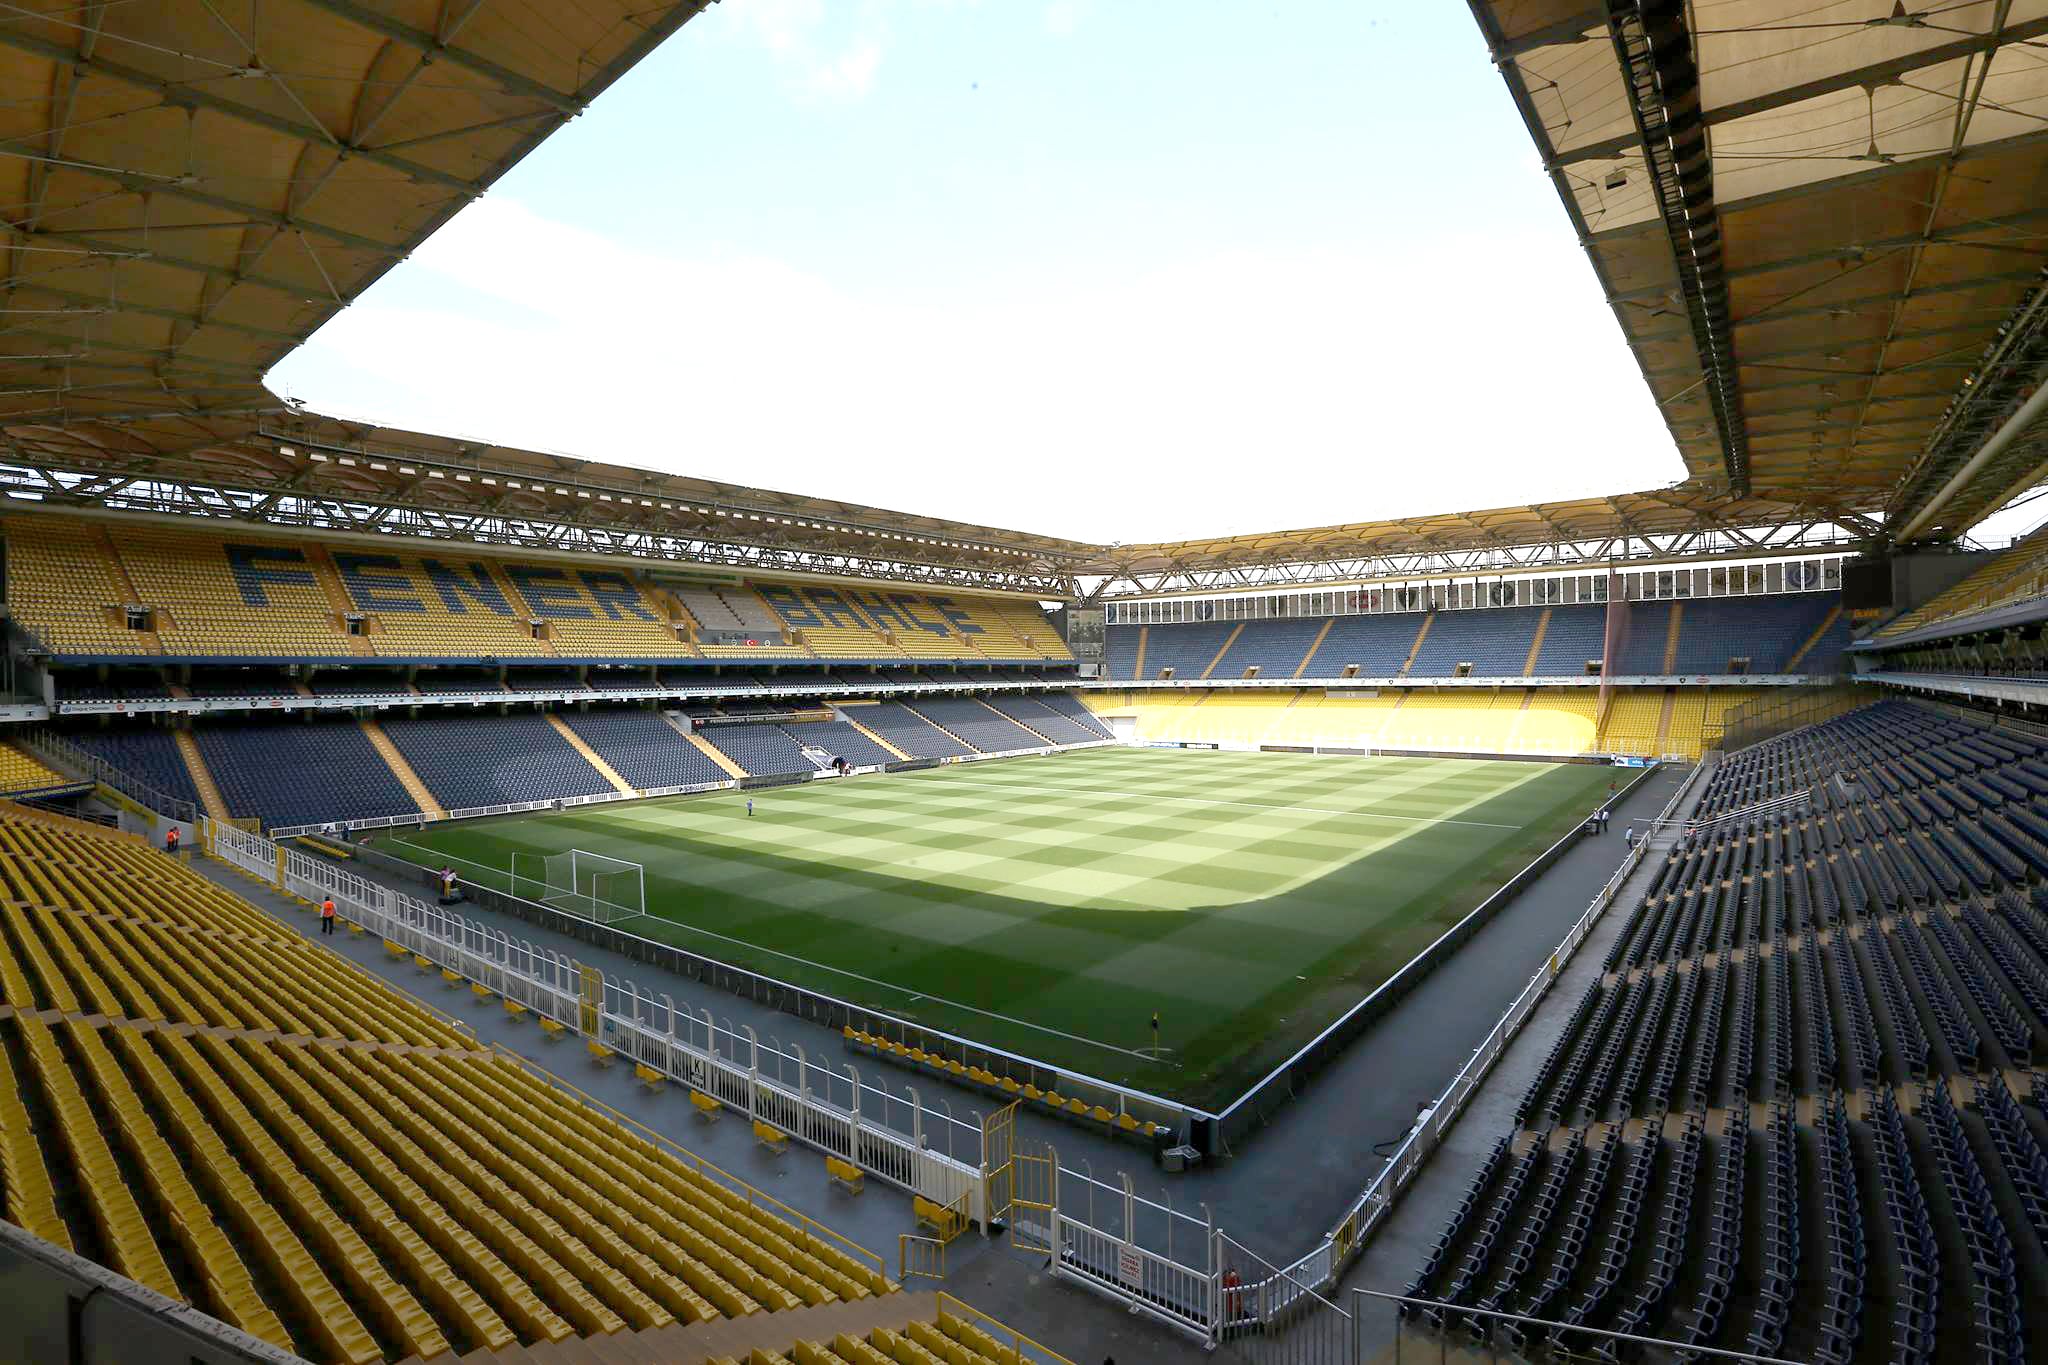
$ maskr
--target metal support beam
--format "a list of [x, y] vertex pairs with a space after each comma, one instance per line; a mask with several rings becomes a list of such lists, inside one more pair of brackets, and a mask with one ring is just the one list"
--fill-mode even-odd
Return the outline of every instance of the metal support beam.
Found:
[[[187, 83], [164, 80], [144, 70], [101, 57], [87, 55], [0, 24], [0, 45], [156, 94], [164, 104], [190, 110], [203, 110], [299, 141], [334, 147], [336, 140], [328, 130], [206, 93]], [[421, 163], [369, 148], [343, 148], [348, 154], [401, 173], [418, 183], [440, 185], [472, 197], [481, 191], [474, 182]], [[232, 69], [223, 64], [219, 75], [229, 74]]]
[[1608, 0], [1613, 47], [1628, 89], [1636, 131], [1650, 169], [1719, 436], [1730, 490], [1737, 499], [1749, 495], [1749, 468], [1739, 386], [1731, 342], [1730, 307], [1719, 219], [1714, 197], [1711, 157], [1700, 112], [1699, 74], [1683, 0]]
[[303, 4], [339, 17], [369, 32], [416, 49], [436, 61], [443, 61], [485, 78], [508, 93], [537, 100], [564, 114], [579, 114], [587, 102], [573, 94], [566, 94], [471, 52], [446, 43], [432, 33], [421, 30], [351, 0], [299, 0]]

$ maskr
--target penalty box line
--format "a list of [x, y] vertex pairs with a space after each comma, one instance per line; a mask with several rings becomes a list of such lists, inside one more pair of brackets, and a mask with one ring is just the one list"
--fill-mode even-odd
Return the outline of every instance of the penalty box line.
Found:
[[[712, 938], [749, 951], [763, 953], [822, 972], [843, 976], [887, 991], [914, 996], [916, 1000], [929, 1000], [941, 1005], [1014, 1026], [1148, 1062], [1159, 1061], [1145, 1049], [1131, 1049], [956, 1001], [928, 992], [914, 992], [910, 988], [807, 959], [673, 919], [650, 910], [633, 917], [657, 919], [678, 929]], [[385, 841], [432, 854], [438, 859], [465, 864], [499, 874], [501, 869], [415, 844], [400, 837]]]
[[1113, 798], [1142, 803], [1190, 804], [1208, 807], [1228, 807], [1285, 812], [1315, 813], [1425, 825], [1444, 824], [1507, 830], [1522, 829], [1522, 825], [1441, 817], [1404, 816], [1371, 811], [1324, 807], [1293, 803], [1264, 803], [1227, 799], [1082, 789], [1070, 789], [1011, 784], [982, 783], [956, 779], [946, 785], [1002, 792], [1032, 793], [1066, 797], [1084, 801], [1095, 798]]

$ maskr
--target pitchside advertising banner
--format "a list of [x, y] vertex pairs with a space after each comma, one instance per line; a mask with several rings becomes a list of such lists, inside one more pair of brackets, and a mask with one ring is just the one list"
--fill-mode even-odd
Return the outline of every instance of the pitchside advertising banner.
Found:
[[1632, 768], [1644, 768], [1652, 766], [1652, 760], [1643, 757], [1627, 756], [1618, 756], [1613, 759], [1613, 766]]

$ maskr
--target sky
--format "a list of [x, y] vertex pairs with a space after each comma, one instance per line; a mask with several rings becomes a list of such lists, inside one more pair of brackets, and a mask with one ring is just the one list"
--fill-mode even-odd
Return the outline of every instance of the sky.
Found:
[[1337, 0], [723, 0], [685, 27], [273, 371], [270, 386], [325, 413], [1091, 541], [1140, 542], [1496, 506], [1669, 485], [1685, 472], [1465, 7]]

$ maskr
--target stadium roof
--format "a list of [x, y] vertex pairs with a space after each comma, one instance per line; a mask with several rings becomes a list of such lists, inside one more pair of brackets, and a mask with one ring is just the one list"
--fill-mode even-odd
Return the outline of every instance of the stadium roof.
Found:
[[0, 14], [0, 190], [7, 272], [0, 337], [0, 423], [117, 420], [131, 415], [228, 413], [280, 408], [260, 376], [710, 0], [150, 0], [146, 3], [33, 3]]
[[0, 488], [51, 502], [227, 517], [357, 531], [456, 537], [505, 544], [627, 553], [755, 569], [902, 577], [1061, 594], [1074, 567], [1100, 554], [1088, 544], [850, 503], [322, 416], [280, 404], [268, 413], [175, 414], [6, 428], [14, 465], [0, 465]]
[[[1893, 0], [1607, 0], [1471, 0], [1473, 10], [1699, 491], [1882, 512], [1897, 540], [1954, 536], [2048, 474], [2048, 423], [2023, 405], [2048, 370], [2048, 296], [2042, 266], [2048, 211], [2048, 0], [1935, 0], [1912, 9]], [[2013, 422], [1995, 449], [1986, 439]]]
[[1678, 0], [1610, 0], [1617, 19], [1586, 0], [1472, 0], [1472, 5], [1689, 466], [1677, 488], [1524, 507], [1135, 546], [1102, 546], [324, 417], [290, 408], [261, 385], [266, 371], [709, 0], [152, 0], [14, 10], [0, 22], [0, 70], [24, 96], [0, 106], [0, 176], [9, 176], [7, 320], [0, 324], [0, 489], [63, 501], [640, 553], [762, 569], [892, 575], [1056, 593], [1097, 574], [1115, 591], [1241, 586], [1357, 575], [1840, 544], [1894, 527], [1923, 536], [1954, 534], [2048, 472], [2048, 421], [1979, 456], [2048, 368], [2048, 291], [2041, 287], [2048, 176], [2048, 0], [1958, 0], [1922, 14], [1841, 0], [1786, 19], [1774, 0], [1694, 0], [1695, 32]]

